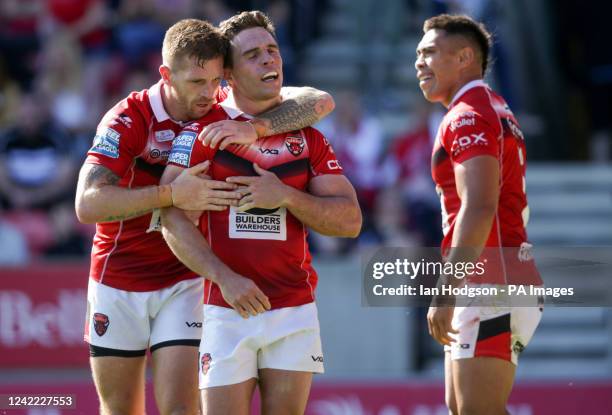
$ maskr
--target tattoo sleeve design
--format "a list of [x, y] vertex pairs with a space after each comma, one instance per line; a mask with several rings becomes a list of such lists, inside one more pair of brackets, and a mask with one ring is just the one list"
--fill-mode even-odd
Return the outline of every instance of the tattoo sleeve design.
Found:
[[288, 99], [284, 100], [280, 106], [261, 115], [261, 118], [271, 121], [267, 132], [269, 136], [285, 132], [302, 129], [319, 121], [325, 112], [325, 102], [317, 92], [305, 92]]
[[100, 165], [92, 165], [91, 169], [89, 170], [85, 179], [85, 188], [98, 187], [106, 185], [117, 185], [120, 179], [121, 178], [109, 169]]
[[[120, 177], [106, 167], [99, 165], [93, 165], [90, 170], [89, 170], [85, 179], [85, 188], [99, 188], [105, 186], [115, 186], [120, 182]], [[141, 209], [132, 212], [128, 212], [122, 215], [112, 215], [99, 220], [99, 223], [108, 222], [114, 222], [137, 217], [144, 215], [152, 211], [153, 209]]]

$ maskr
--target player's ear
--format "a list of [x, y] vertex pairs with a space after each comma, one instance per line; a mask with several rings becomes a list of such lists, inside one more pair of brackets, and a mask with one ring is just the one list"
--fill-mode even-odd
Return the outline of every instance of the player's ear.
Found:
[[170, 79], [171, 73], [170, 68], [167, 66], [162, 64], [159, 68], [159, 72], [162, 79], [163, 79], [164, 83], [170, 83]]
[[462, 68], [463, 67], [467, 67], [471, 65], [474, 61], [475, 60], [475, 56], [473, 48], [469, 47], [463, 47], [459, 52], [458, 57], [459, 55], [459, 62]]

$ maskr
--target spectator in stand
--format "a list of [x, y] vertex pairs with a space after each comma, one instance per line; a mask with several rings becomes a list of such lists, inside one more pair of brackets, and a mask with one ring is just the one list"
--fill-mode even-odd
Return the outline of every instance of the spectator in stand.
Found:
[[36, 90], [43, 96], [45, 101], [49, 103], [51, 116], [54, 122], [70, 133], [74, 138], [75, 144], [72, 150], [80, 157], [85, 154], [89, 146], [91, 132], [95, 127], [97, 114], [93, 113], [97, 107], [88, 93], [88, 87], [84, 85], [83, 60], [80, 46], [76, 40], [66, 32], [59, 32], [47, 38], [39, 59], [39, 71], [35, 82]]
[[52, 120], [47, 109], [44, 105], [44, 100], [34, 95], [25, 95], [21, 102], [17, 124], [12, 128], [8, 129], [0, 141], [0, 198], [7, 210], [6, 217], [25, 233], [32, 249], [41, 252], [55, 244], [51, 211], [65, 204], [71, 205], [76, 181], [77, 163], [71, 156], [72, 137]]
[[23, 89], [29, 89], [35, 73], [35, 57], [40, 47], [39, 32], [39, 19], [44, 6], [44, 0], [1, 0], [0, 5], [0, 52], [7, 65], [7, 69], [11, 78], [16, 80]]
[[17, 82], [11, 78], [8, 72], [6, 61], [3, 56], [0, 56], [0, 135], [6, 129], [14, 124], [17, 120], [17, 110], [22, 92]]
[[33, 95], [27, 95], [22, 98], [17, 125], [5, 132], [0, 149], [0, 189], [6, 206], [10, 209], [45, 209], [62, 200], [71, 200], [76, 178], [76, 165], [70, 157], [72, 138], [49, 117], [49, 112], [41, 98]]
[[380, 241], [380, 237], [373, 223], [373, 211], [378, 193], [383, 183], [380, 175], [376, 174], [382, 153], [383, 137], [383, 130], [379, 120], [363, 109], [361, 96], [355, 90], [346, 90], [334, 95], [337, 104], [335, 112], [331, 115], [330, 120], [324, 120], [319, 127], [331, 143], [345, 174], [356, 189], [363, 216], [363, 226], [359, 241], [367, 243]]
[[[385, 229], [392, 234], [401, 231], [410, 233], [415, 236], [418, 244], [425, 246], [438, 246], [441, 237], [439, 226], [440, 221], [439, 204], [431, 178], [430, 167], [431, 149], [435, 136], [435, 129], [430, 128], [431, 124], [439, 122], [438, 109], [428, 103], [423, 103], [414, 112], [412, 127], [392, 140], [389, 150], [383, 165], [384, 176], [391, 191], [383, 193], [383, 200], [379, 201], [386, 209], [378, 209], [377, 222], [383, 221], [387, 226], [379, 226], [380, 230]], [[403, 211], [402, 219], [396, 223], [392, 222], [393, 215], [389, 215], [391, 204], [397, 204], [396, 209]], [[393, 239], [393, 235], [388, 234], [385, 239]]]

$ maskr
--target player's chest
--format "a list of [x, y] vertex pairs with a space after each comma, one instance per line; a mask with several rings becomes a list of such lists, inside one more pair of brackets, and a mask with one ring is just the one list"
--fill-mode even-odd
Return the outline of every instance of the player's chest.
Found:
[[223, 180], [231, 176], [256, 176], [257, 174], [254, 168], [255, 163], [260, 167], [273, 173], [286, 184], [299, 189], [305, 189], [310, 177], [310, 169], [309, 150], [305, 139], [300, 134], [285, 136], [277, 136], [261, 139], [250, 146], [232, 146], [226, 150], [216, 152], [212, 161], [211, 171], [212, 177], [218, 180]]
[[168, 159], [174, 138], [180, 133], [181, 129], [180, 125], [169, 120], [159, 123], [151, 122], [148, 128], [145, 146], [140, 156], [141, 159], [149, 164], [161, 164], [165, 165]]

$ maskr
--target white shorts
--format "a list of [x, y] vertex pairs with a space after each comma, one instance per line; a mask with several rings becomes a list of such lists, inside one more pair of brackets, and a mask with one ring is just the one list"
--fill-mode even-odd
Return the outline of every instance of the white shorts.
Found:
[[254, 378], [258, 378], [258, 370], [266, 368], [319, 373], [324, 373], [319, 324], [316, 304], [313, 302], [305, 305], [275, 309], [244, 319], [233, 309], [210, 305], [204, 305], [204, 314], [202, 340], [200, 344], [199, 365], [199, 381], [200, 389], [211, 387], [235, 384]]
[[460, 332], [453, 336], [456, 341], [450, 346], [445, 346], [444, 351], [450, 351], [452, 360], [479, 357], [494, 357], [509, 361], [517, 365], [519, 356], [531, 339], [541, 319], [543, 309], [541, 305], [536, 305], [528, 307], [492, 306], [480, 306], [456, 307], [453, 315], [452, 326]]
[[182, 281], [172, 286], [155, 291], [143, 292], [135, 292], [125, 291], [104, 285], [90, 279], [88, 287], [88, 303], [85, 330], [85, 341], [89, 343], [93, 357], [95, 348], [112, 349], [110, 355], [141, 356], [149, 347], [153, 351], [160, 347], [175, 345], [187, 345], [198, 346], [201, 335], [203, 278], [195, 278]]

